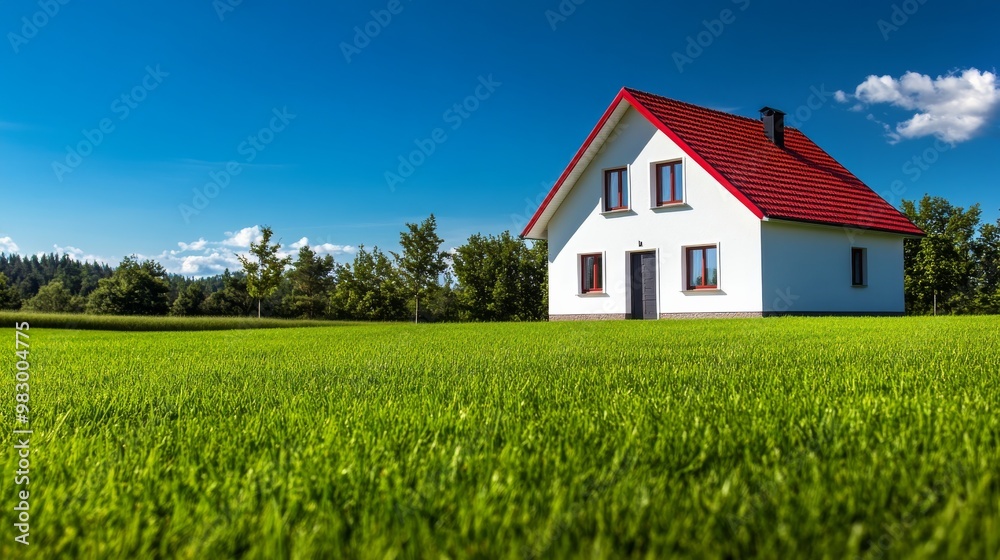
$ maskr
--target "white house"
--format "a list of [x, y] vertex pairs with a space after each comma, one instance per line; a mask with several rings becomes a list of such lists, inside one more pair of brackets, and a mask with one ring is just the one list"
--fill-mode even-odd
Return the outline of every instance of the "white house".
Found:
[[773, 314], [901, 314], [904, 310], [903, 281], [903, 238], [922, 236], [922, 231], [798, 130], [784, 126], [782, 112], [764, 107], [761, 121], [733, 115], [626, 88], [620, 92], [522, 232], [523, 238], [548, 240], [549, 256], [549, 311], [551, 320], [740, 316], [761, 316]]

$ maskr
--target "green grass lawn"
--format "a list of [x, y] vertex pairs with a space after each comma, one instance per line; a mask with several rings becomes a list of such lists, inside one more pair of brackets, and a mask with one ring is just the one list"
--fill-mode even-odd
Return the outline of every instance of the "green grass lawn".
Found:
[[346, 323], [320, 320], [298, 320], [246, 317], [169, 317], [147, 316], [117, 316], [82, 314], [4, 311], [0, 313], [0, 326], [26, 321], [36, 328], [148, 332], [159, 331], [190, 331], [281, 328], [325, 327]]
[[14, 543], [14, 420], [14, 330], [5, 326], [4, 429], [0, 494], [0, 557], [45, 558], [437, 558], [680, 557], [715, 558], [997, 558], [1000, 544], [1000, 317], [974, 318], [787, 318], [759, 320], [463, 325], [361, 325], [300, 329], [143, 333], [33, 329], [31, 333], [31, 546]]

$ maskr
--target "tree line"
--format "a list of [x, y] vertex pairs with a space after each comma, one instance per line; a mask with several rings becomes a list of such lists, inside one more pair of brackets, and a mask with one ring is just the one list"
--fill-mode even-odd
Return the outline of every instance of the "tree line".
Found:
[[[544, 242], [528, 243], [506, 232], [497, 236], [474, 235], [451, 253], [442, 251], [433, 214], [419, 224], [407, 224], [400, 236], [400, 253], [360, 247], [352, 262], [336, 263], [330, 255], [321, 256], [306, 245], [294, 257], [279, 258], [279, 244], [272, 243], [273, 230], [264, 227], [262, 239], [252, 245], [249, 256], [241, 256], [242, 270], [197, 280], [167, 273], [160, 264], [128, 257], [115, 269], [103, 264], [80, 263], [64, 255], [31, 256], [0, 255], [0, 309], [140, 315], [272, 316], [276, 317], [381, 321], [528, 321], [547, 318], [547, 248]], [[910, 314], [1000, 314], [1000, 223], [982, 223], [980, 206], [956, 207], [944, 198], [925, 195], [920, 201], [902, 201], [902, 212], [928, 235], [904, 241], [906, 311]]]
[[0, 309], [127, 315], [219, 316], [267, 315], [272, 317], [380, 321], [535, 321], [547, 318], [547, 249], [544, 242], [529, 243], [506, 232], [498, 236], [474, 235], [452, 252], [443, 251], [434, 215], [419, 223], [406, 225], [400, 236], [400, 253], [360, 247], [351, 262], [338, 263], [329, 255], [319, 255], [309, 245], [300, 248], [296, 256], [280, 256], [280, 243], [274, 243], [272, 228], [263, 227], [261, 239], [251, 244], [249, 255], [238, 255], [243, 270], [197, 279], [168, 274], [161, 264], [128, 256], [116, 268], [75, 262], [67, 257], [0, 257]]
[[927, 234], [925, 238], [906, 240], [904, 246], [906, 310], [911, 314], [928, 314], [936, 312], [943, 314], [1000, 314], [1000, 219], [995, 223], [982, 223], [979, 203], [966, 208], [955, 206], [944, 198], [925, 195], [920, 201], [902, 201], [902, 212]]

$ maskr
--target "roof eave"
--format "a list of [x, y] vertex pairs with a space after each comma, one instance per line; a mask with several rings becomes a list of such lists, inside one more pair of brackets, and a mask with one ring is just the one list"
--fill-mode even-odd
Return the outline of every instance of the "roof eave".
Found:
[[910, 231], [905, 231], [897, 229], [862, 226], [858, 224], [838, 223], [834, 222], [774, 216], [766, 216], [763, 221], [774, 221], [813, 225], [844, 228], [860, 231], [868, 231], [893, 234], [909, 238], [921, 238], [926, 237], [926, 233], [922, 232], [918, 233]]
[[584, 157], [605, 126], [618, 109], [622, 101], [625, 101], [657, 129], [664, 134], [703, 168], [727, 190], [743, 204], [759, 219], [764, 219], [764, 212], [741, 191], [703, 158], [689, 145], [631, 94], [628, 88], [622, 88], [618, 94], [541, 204], [520, 234], [520, 238], [533, 239], [540, 239], [546, 229], [548, 218], [542, 220], [545, 211]]
[[573, 171], [586, 154], [604, 127], [611, 118], [624, 98], [626, 92], [624, 87], [610, 105], [563, 172], [521, 233], [520, 237], [530, 239], [544, 239], [538, 236], [543, 234], [547, 228], [547, 219], [543, 221], [540, 220], [546, 209], [571, 175]]

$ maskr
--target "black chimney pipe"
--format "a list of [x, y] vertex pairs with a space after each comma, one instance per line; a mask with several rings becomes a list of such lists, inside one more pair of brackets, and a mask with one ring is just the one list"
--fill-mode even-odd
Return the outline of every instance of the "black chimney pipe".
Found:
[[779, 110], [764, 106], [760, 110], [761, 116], [764, 126], [764, 132], [770, 141], [780, 148], [784, 148], [784, 119], [785, 113]]

